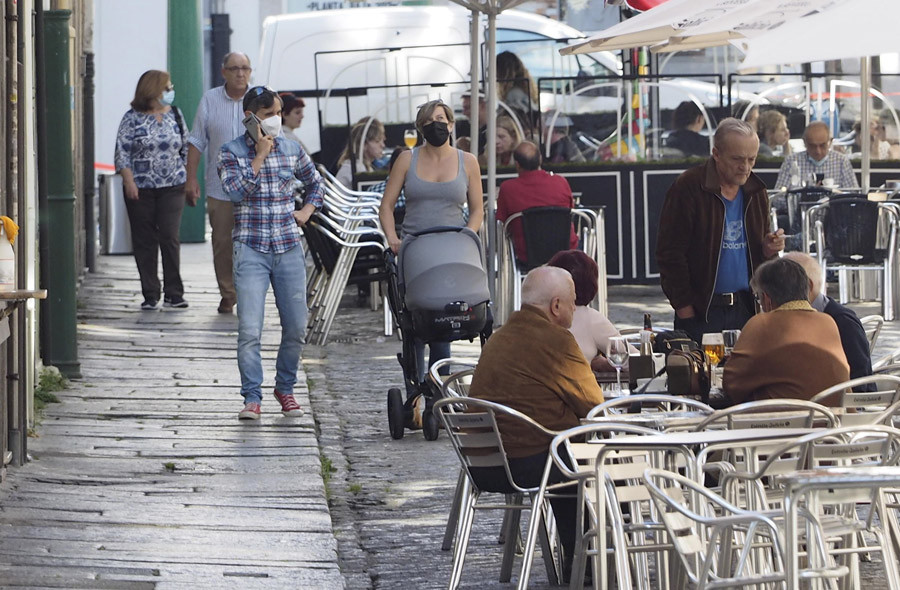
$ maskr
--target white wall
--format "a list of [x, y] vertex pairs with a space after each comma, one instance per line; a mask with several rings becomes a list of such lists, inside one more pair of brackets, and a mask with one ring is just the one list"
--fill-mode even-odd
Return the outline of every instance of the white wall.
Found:
[[260, 3], [243, 0], [224, 0], [224, 12], [229, 14], [229, 21], [232, 32], [230, 40], [230, 51], [240, 51], [247, 54], [251, 61], [251, 66], [255, 66], [258, 60], [261, 35], [262, 21], [260, 15], [261, 8]]
[[123, 114], [128, 110], [138, 79], [143, 72], [150, 69], [167, 70], [167, 0], [94, 0], [94, 47], [96, 71], [95, 110], [95, 132], [97, 172], [104, 172], [106, 166], [113, 166], [115, 136]]

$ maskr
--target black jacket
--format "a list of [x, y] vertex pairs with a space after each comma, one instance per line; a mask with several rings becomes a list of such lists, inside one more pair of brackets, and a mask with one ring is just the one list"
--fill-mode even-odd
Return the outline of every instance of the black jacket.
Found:
[[[834, 319], [839, 331], [842, 345], [850, 367], [850, 378], [853, 379], [873, 374], [868, 340], [860, 320], [855, 312], [831, 298], [826, 296], [827, 303], [823, 311]], [[873, 384], [869, 389], [875, 389]]]

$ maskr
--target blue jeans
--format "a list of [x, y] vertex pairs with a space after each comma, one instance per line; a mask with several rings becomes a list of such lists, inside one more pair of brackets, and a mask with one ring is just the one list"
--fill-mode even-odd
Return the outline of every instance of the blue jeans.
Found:
[[282, 334], [276, 362], [275, 389], [281, 394], [292, 394], [297, 378], [297, 372], [306, 330], [307, 312], [305, 265], [303, 249], [299, 245], [284, 253], [261, 253], [236, 240], [233, 244], [233, 267], [234, 283], [238, 298], [237, 312], [239, 323], [237, 357], [241, 380], [241, 392], [246, 403], [261, 401], [263, 374], [261, 355], [261, 337], [264, 320], [266, 294], [271, 283], [280, 319]]
[[[429, 345], [429, 360], [428, 365], [425, 365], [424, 358], [424, 353], [425, 343], [421, 340], [417, 338], [414, 340], [416, 359], [418, 370], [418, 380], [420, 383], [425, 379], [425, 375], [432, 365], [436, 362], [451, 356], [451, 342], [433, 342]], [[449, 374], [449, 366], [442, 370], [442, 374]]]

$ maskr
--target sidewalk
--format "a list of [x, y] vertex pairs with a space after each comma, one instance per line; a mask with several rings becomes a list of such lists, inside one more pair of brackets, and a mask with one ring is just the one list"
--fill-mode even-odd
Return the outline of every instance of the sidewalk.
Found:
[[[182, 245], [182, 271], [189, 309], [140, 312], [139, 284], [132, 256], [102, 256], [97, 273], [86, 276], [79, 303], [79, 353], [84, 377], [59, 394], [62, 403], [49, 405], [28, 446], [33, 462], [12, 470], [0, 490], [0, 586], [65, 588], [343, 588], [323, 482], [313, 413], [296, 420], [282, 417], [271, 393], [275, 354], [280, 332], [272, 298], [263, 345], [267, 390], [260, 423], [239, 423], [236, 416], [242, 402], [235, 356], [237, 318], [216, 313], [219, 298], [213, 274], [210, 244]], [[310, 407], [303, 374], [296, 395], [303, 408]]]

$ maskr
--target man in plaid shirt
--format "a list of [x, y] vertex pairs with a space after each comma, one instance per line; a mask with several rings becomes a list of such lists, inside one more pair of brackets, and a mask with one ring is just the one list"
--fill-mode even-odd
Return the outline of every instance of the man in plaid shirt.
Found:
[[[806, 181], [811, 184], [822, 185], [824, 179], [829, 178], [834, 180], [835, 186], [843, 188], [859, 188], [858, 182], [853, 170], [849, 157], [845, 154], [831, 150], [832, 142], [831, 132], [827, 124], [822, 121], [814, 121], [808, 125], [803, 135], [806, 151], [791, 154], [784, 159], [774, 189], [780, 189], [784, 187], [793, 188], [791, 178], [791, 164], [797, 162], [800, 174], [800, 183]], [[815, 181], [811, 181], [814, 175]]]
[[[217, 167], [225, 192], [234, 203], [233, 258], [234, 283], [238, 296], [238, 314], [239, 324], [237, 356], [245, 405], [238, 418], [256, 420], [260, 418], [263, 374], [260, 347], [266, 295], [271, 282], [281, 321], [282, 336], [276, 362], [275, 395], [285, 416], [295, 417], [304, 415], [293, 394], [306, 326], [307, 314], [305, 264], [299, 229], [322, 204], [324, 191], [320, 176], [308, 156], [299, 144], [280, 136], [281, 103], [276, 93], [263, 86], [249, 89], [243, 100], [244, 115], [254, 114], [259, 122], [258, 140], [254, 140], [249, 132], [222, 146]], [[296, 179], [306, 187], [306, 195], [301, 210], [294, 211], [293, 190]]]

